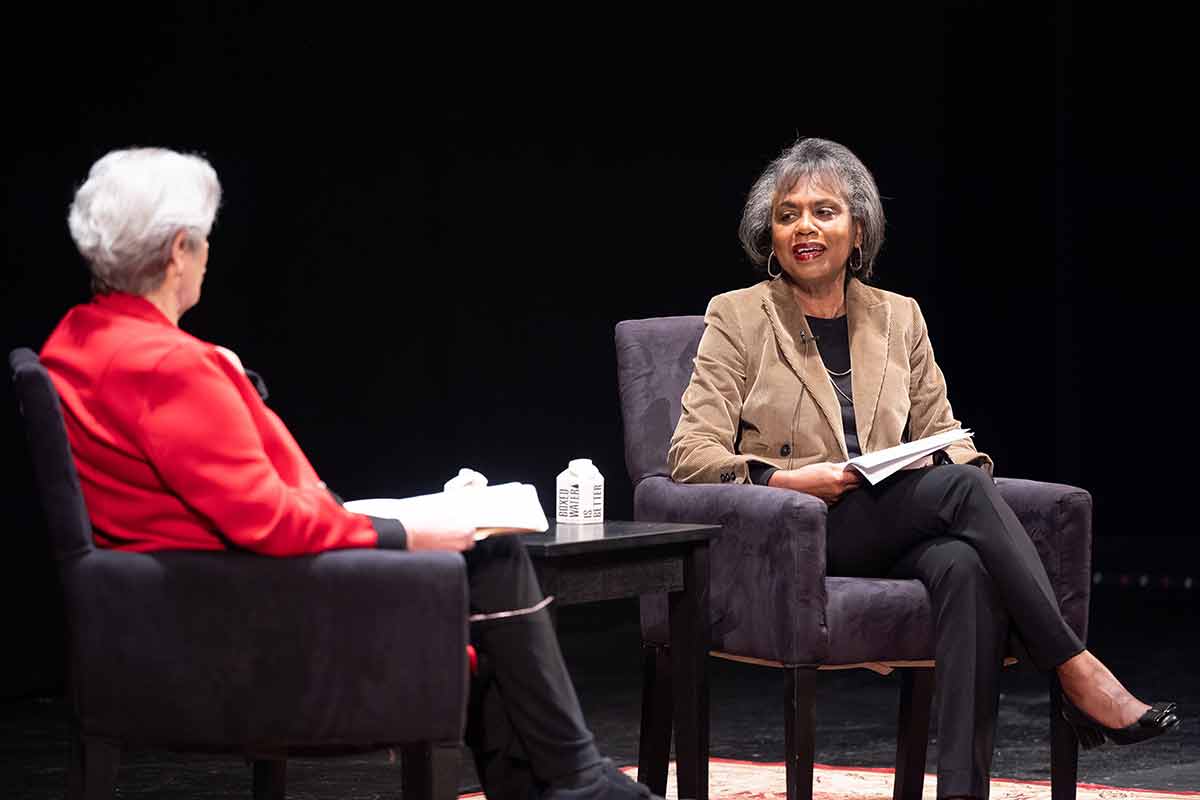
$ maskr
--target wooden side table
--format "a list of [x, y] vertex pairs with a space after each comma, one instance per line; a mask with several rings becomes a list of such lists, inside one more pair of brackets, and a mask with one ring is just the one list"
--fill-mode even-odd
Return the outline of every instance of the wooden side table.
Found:
[[707, 661], [709, 648], [708, 553], [710, 540], [719, 534], [720, 526], [679, 523], [609, 521], [588, 525], [552, 524], [546, 533], [521, 535], [546, 595], [555, 595], [557, 605], [569, 605], [667, 592], [669, 599], [671, 690], [669, 697], [659, 696], [650, 680], [644, 681], [638, 778], [660, 796], [665, 795], [670, 739], [654, 735], [654, 717], [665, 714], [661, 704], [668, 701], [673, 705], [674, 732], [676, 745], [678, 797], [708, 800], [709, 702]]

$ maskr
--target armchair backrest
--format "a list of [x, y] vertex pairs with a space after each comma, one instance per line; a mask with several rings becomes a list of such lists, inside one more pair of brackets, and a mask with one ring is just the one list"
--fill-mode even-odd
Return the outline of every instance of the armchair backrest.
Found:
[[680, 316], [623, 321], [617, 324], [615, 332], [619, 390], [624, 427], [624, 437], [627, 471], [634, 486], [650, 476], [669, 476], [667, 454], [670, 441], [681, 412], [681, 399], [693, 372], [693, 363], [704, 327], [703, 316]]
[[9, 355], [16, 394], [28, 436], [36, 483], [45, 513], [56, 559], [60, 564], [82, 556], [93, 550], [92, 528], [84, 501], [78, 476], [67, 438], [59, 397], [47, 372], [34, 352], [26, 348], [18, 348]]

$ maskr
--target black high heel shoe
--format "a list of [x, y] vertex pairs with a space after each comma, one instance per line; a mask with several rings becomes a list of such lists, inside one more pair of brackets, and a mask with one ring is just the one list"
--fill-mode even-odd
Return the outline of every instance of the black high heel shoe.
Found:
[[1062, 715], [1073, 729], [1081, 747], [1086, 751], [1102, 745], [1107, 740], [1117, 745], [1127, 745], [1147, 740], [1163, 734], [1177, 726], [1181, 720], [1175, 713], [1177, 703], [1155, 703], [1134, 723], [1121, 729], [1114, 729], [1102, 725], [1080, 710], [1063, 695], [1062, 700]]

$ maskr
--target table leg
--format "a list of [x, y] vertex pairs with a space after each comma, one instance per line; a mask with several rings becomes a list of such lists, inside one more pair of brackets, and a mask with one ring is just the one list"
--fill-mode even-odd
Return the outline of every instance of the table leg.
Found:
[[648, 786], [655, 795], [665, 798], [670, 757], [673, 716], [673, 699], [671, 685], [670, 647], [644, 643], [642, 647], [643, 671], [642, 702], [637, 780]]
[[693, 547], [684, 559], [684, 590], [669, 594], [669, 611], [674, 709], [677, 788], [678, 798], [708, 799], [709, 726], [709, 693], [707, 664], [709, 645], [708, 546], [705, 541]]

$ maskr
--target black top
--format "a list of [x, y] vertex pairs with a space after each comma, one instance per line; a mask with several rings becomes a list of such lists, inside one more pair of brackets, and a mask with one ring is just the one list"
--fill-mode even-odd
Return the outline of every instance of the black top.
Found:
[[[816, 341], [819, 354], [826, 369], [832, 373], [847, 373], [841, 376], [829, 374], [840, 406], [847, 451], [851, 459], [861, 454], [853, 405], [852, 378], [849, 342], [848, 321], [845, 315], [832, 319], [805, 316]], [[757, 461], [748, 465], [751, 482], [758, 484], [767, 484], [776, 468]]]
[[[834, 385], [841, 410], [846, 447], [851, 459], [861, 454], [852, 399], [852, 379], [847, 316], [832, 319], [825, 319], [809, 316], [805, 317], [817, 342], [818, 351]], [[847, 373], [840, 376], [831, 373]]]

